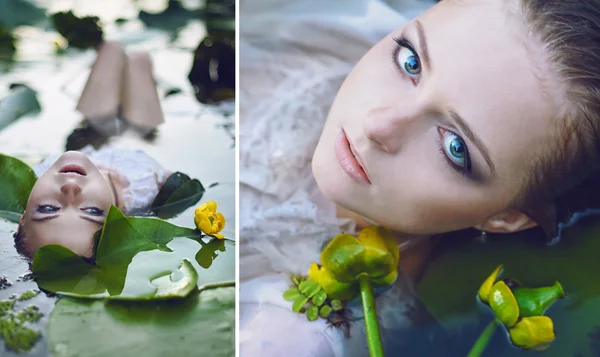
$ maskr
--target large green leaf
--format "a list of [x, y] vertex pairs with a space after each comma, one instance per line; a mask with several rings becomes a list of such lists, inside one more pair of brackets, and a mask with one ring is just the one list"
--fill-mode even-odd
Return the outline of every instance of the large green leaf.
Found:
[[128, 356], [162, 357], [167, 356], [197, 356], [230, 357], [235, 355], [235, 289], [231, 287], [204, 290], [200, 293], [196, 293], [183, 300], [154, 302], [88, 301], [65, 298], [59, 300], [50, 317], [47, 332], [48, 345], [52, 355], [64, 357], [85, 356], [91, 357]]
[[[85, 260], [67, 248], [56, 245], [44, 246], [37, 251], [32, 266], [32, 270], [40, 287], [46, 290], [68, 296], [92, 298], [131, 299], [151, 299], [175, 297], [184, 297], [197, 287], [198, 276], [196, 271], [189, 261], [168, 252], [172, 250], [165, 245], [176, 237], [186, 237], [201, 240], [202, 233], [196, 230], [177, 226], [159, 219], [127, 217], [117, 208], [113, 206], [109, 211], [99, 236], [94, 263]], [[153, 256], [138, 260], [132, 264], [135, 256], [140, 253], [153, 250]]]
[[12, 212], [20, 215], [25, 210], [30, 193], [37, 179], [34, 172], [28, 165], [17, 159], [12, 157], [0, 154], [0, 213], [0, 217], [13, 221], [17, 218], [14, 214], [6, 213], [1, 211]]
[[201, 199], [205, 191], [205, 189], [199, 180], [195, 179], [190, 179], [187, 175], [177, 172], [170, 176], [155, 199], [152, 205], [152, 210], [159, 218], [168, 219], [176, 216], [195, 204]]
[[[573, 356], [580, 352], [582, 356], [592, 356], [590, 351], [589, 334], [595, 326], [600, 324], [600, 285], [597, 280], [600, 269], [600, 260], [597, 255], [600, 250], [600, 222], [587, 221], [587, 223], [570, 229], [557, 245], [547, 246], [544, 240], [531, 232], [525, 232], [516, 236], [496, 235], [491, 237], [484, 243], [468, 237], [458, 238], [449, 238], [440, 242], [435, 255], [417, 287], [417, 293], [430, 313], [448, 330], [459, 331], [467, 325], [480, 320], [488, 312], [481, 309], [475, 297], [480, 285], [496, 266], [503, 263], [505, 268], [502, 278], [515, 278], [525, 285], [533, 287], [550, 285], [557, 280], [563, 284], [567, 298], [554, 304], [546, 314], [554, 320], [557, 339], [544, 356]], [[496, 356], [512, 356], [517, 354], [514, 349], [507, 349], [505, 354], [500, 353]]]
[[29, 114], [40, 113], [41, 107], [37, 98], [37, 92], [34, 90], [24, 85], [15, 85], [8, 96], [0, 100], [0, 130], [11, 124], [23, 116]]

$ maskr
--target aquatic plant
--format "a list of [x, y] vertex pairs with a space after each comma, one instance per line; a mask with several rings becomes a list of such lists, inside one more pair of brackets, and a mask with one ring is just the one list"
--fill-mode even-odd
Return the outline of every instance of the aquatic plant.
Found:
[[226, 221], [222, 213], [217, 211], [217, 203], [214, 201], [209, 201], [198, 207], [195, 211], [194, 221], [197, 228], [201, 231], [208, 235], [221, 239], [223, 239], [225, 235], [218, 233], [223, 229], [225, 225]]
[[43, 316], [37, 306], [31, 305], [20, 311], [15, 311], [15, 300], [0, 300], [0, 337], [5, 340], [7, 348], [12, 349], [18, 352], [26, 352], [30, 350], [41, 336], [40, 332], [33, 330], [25, 324], [39, 321]]
[[52, 15], [51, 18], [55, 28], [68, 42], [70, 46], [83, 49], [97, 46], [103, 39], [103, 32], [99, 22], [99, 18], [95, 16], [91, 16], [78, 18], [71, 10], [67, 12], [59, 12]]
[[557, 281], [551, 286], [534, 288], [522, 287], [516, 281], [509, 279], [497, 281], [503, 267], [499, 265], [483, 283], [479, 289], [478, 296], [481, 301], [490, 306], [496, 317], [483, 332], [469, 353], [468, 357], [480, 356], [491, 338], [497, 326], [502, 323], [508, 331], [512, 344], [523, 349], [532, 349], [545, 350], [555, 338], [554, 327], [552, 319], [544, 314], [549, 307], [558, 299], [566, 296], [561, 284]]
[[284, 299], [288, 301], [294, 301], [292, 308], [293, 312], [306, 313], [308, 321], [315, 321], [320, 317], [324, 319], [328, 319], [331, 313], [344, 309], [343, 303], [339, 300], [330, 298], [319, 283], [309, 278], [299, 276], [292, 278], [294, 286], [287, 290], [283, 295]]
[[323, 250], [320, 257], [321, 264], [312, 263], [308, 272], [308, 279], [299, 284], [297, 290], [293, 288], [287, 291], [285, 298], [294, 300], [293, 311], [302, 311], [309, 298], [313, 299], [313, 306], [308, 305], [307, 314], [309, 320], [318, 314], [328, 315], [326, 309], [322, 312], [318, 310], [321, 297], [316, 302], [314, 297], [321, 293], [325, 300], [331, 299], [332, 311], [335, 305], [351, 300], [360, 295], [362, 301], [368, 346], [372, 357], [383, 356], [383, 352], [377, 316], [373, 287], [389, 286], [395, 282], [398, 276], [399, 249], [390, 230], [380, 227], [372, 226], [362, 230], [357, 237], [347, 234], [341, 234], [335, 237]]

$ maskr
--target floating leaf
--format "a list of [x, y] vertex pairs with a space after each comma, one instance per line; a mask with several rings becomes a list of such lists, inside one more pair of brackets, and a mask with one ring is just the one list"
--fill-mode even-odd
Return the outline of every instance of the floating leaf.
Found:
[[306, 296], [306, 297], [311, 298], [321, 290], [321, 286], [316, 282], [310, 279], [307, 279], [300, 283], [299, 288], [300, 292]]
[[284, 292], [283, 296], [285, 300], [289, 301], [293, 301], [297, 299], [300, 295], [300, 293], [298, 289], [296, 288], [292, 288]]
[[317, 306], [311, 305], [307, 310], [306, 314], [309, 321], [314, 321], [318, 319], [319, 315], [319, 310]]
[[333, 310], [330, 305], [326, 305], [322, 306], [319, 312], [319, 314], [321, 317], [326, 319]]
[[195, 356], [199, 354], [217, 357], [229, 357], [235, 355], [235, 287], [228, 288], [215, 288], [192, 294], [187, 298], [176, 302], [168, 301], [151, 301], [142, 303], [133, 301], [118, 301], [104, 302], [63, 298], [58, 301], [49, 318], [47, 332], [48, 348], [52, 356], [64, 356], [67, 350], [69, 356], [103, 357], [110, 356], [138, 356], [153, 357], [176, 356]]
[[297, 297], [293, 304], [292, 309], [295, 312], [301, 312], [301, 311], [306, 303], [308, 302], [309, 298], [302, 295], [301, 295]]
[[18, 159], [8, 156], [0, 154], [0, 217], [9, 219], [9, 220], [18, 222], [17, 215], [19, 219], [26, 207], [29, 195], [37, 179], [32, 169], [27, 165]]
[[[147, 299], [185, 297], [196, 287], [198, 275], [188, 261], [183, 261], [175, 269], [152, 276], [148, 275], [148, 269], [130, 270], [129, 275], [130, 280], [145, 280], [159, 283], [139, 284], [134, 290], [123, 291], [130, 264], [134, 256], [140, 252], [154, 250], [170, 252], [166, 244], [176, 237], [192, 237], [197, 239], [201, 237], [197, 231], [173, 225], [160, 219], [127, 217], [113, 205], [108, 213], [101, 233], [96, 251], [95, 264], [90, 263], [68, 249], [58, 245], [46, 245], [37, 250], [32, 266], [32, 270], [40, 287], [53, 292], [68, 296], [94, 298], [129, 299]], [[155, 279], [169, 274], [173, 275], [170, 280], [165, 278], [159, 280]]]
[[315, 306], [320, 307], [325, 302], [327, 298], [327, 294], [325, 291], [321, 290], [312, 297], [312, 302]]
[[0, 100], [0, 129], [2, 129], [16, 121], [18, 119], [25, 115], [39, 113], [41, 108], [37, 98], [37, 92], [34, 90], [24, 85], [19, 85], [14, 87], [8, 96]]
[[99, 17], [91, 16], [79, 18], [71, 11], [67, 12], [60, 12], [56, 13], [51, 16], [54, 26], [59, 33], [68, 41], [70, 46], [83, 49], [98, 46], [103, 39], [103, 32], [99, 22]]
[[159, 218], [166, 219], [171, 218], [181, 213], [198, 202], [202, 197], [205, 191], [203, 186], [197, 179], [193, 179], [182, 173], [178, 172], [170, 175], [152, 204], [152, 211], [156, 213]]
[[334, 311], [339, 311], [343, 309], [343, 304], [338, 300], [332, 300], [331, 302], [331, 306]]

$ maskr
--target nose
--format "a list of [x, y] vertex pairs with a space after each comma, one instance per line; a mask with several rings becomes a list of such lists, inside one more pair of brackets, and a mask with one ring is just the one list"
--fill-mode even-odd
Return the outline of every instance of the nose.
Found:
[[76, 198], [81, 192], [82, 190], [81, 188], [75, 181], [71, 180], [67, 180], [66, 182], [62, 184], [61, 188], [61, 192], [66, 196], [72, 199]]
[[403, 142], [410, 134], [411, 129], [418, 123], [423, 116], [424, 111], [419, 105], [409, 104], [405, 103], [378, 107], [371, 110], [367, 115], [367, 120], [365, 121], [364, 128], [365, 135], [373, 142], [384, 151], [393, 154], [399, 151]]

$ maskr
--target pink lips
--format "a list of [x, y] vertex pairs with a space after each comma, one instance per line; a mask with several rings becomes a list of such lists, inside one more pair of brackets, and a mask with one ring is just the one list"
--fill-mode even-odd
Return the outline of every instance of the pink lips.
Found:
[[335, 143], [335, 150], [338, 161], [343, 170], [353, 179], [359, 183], [367, 185], [372, 184], [364, 168], [364, 165], [360, 165], [360, 158], [356, 150], [353, 150], [352, 145], [346, 135], [344, 130], [342, 130]]
[[60, 169], [59, 173], [71, 173], [86, 176], [87, 174], [84, 168], [78, 165], [70, 164], [71, 165], [67, 165]]

